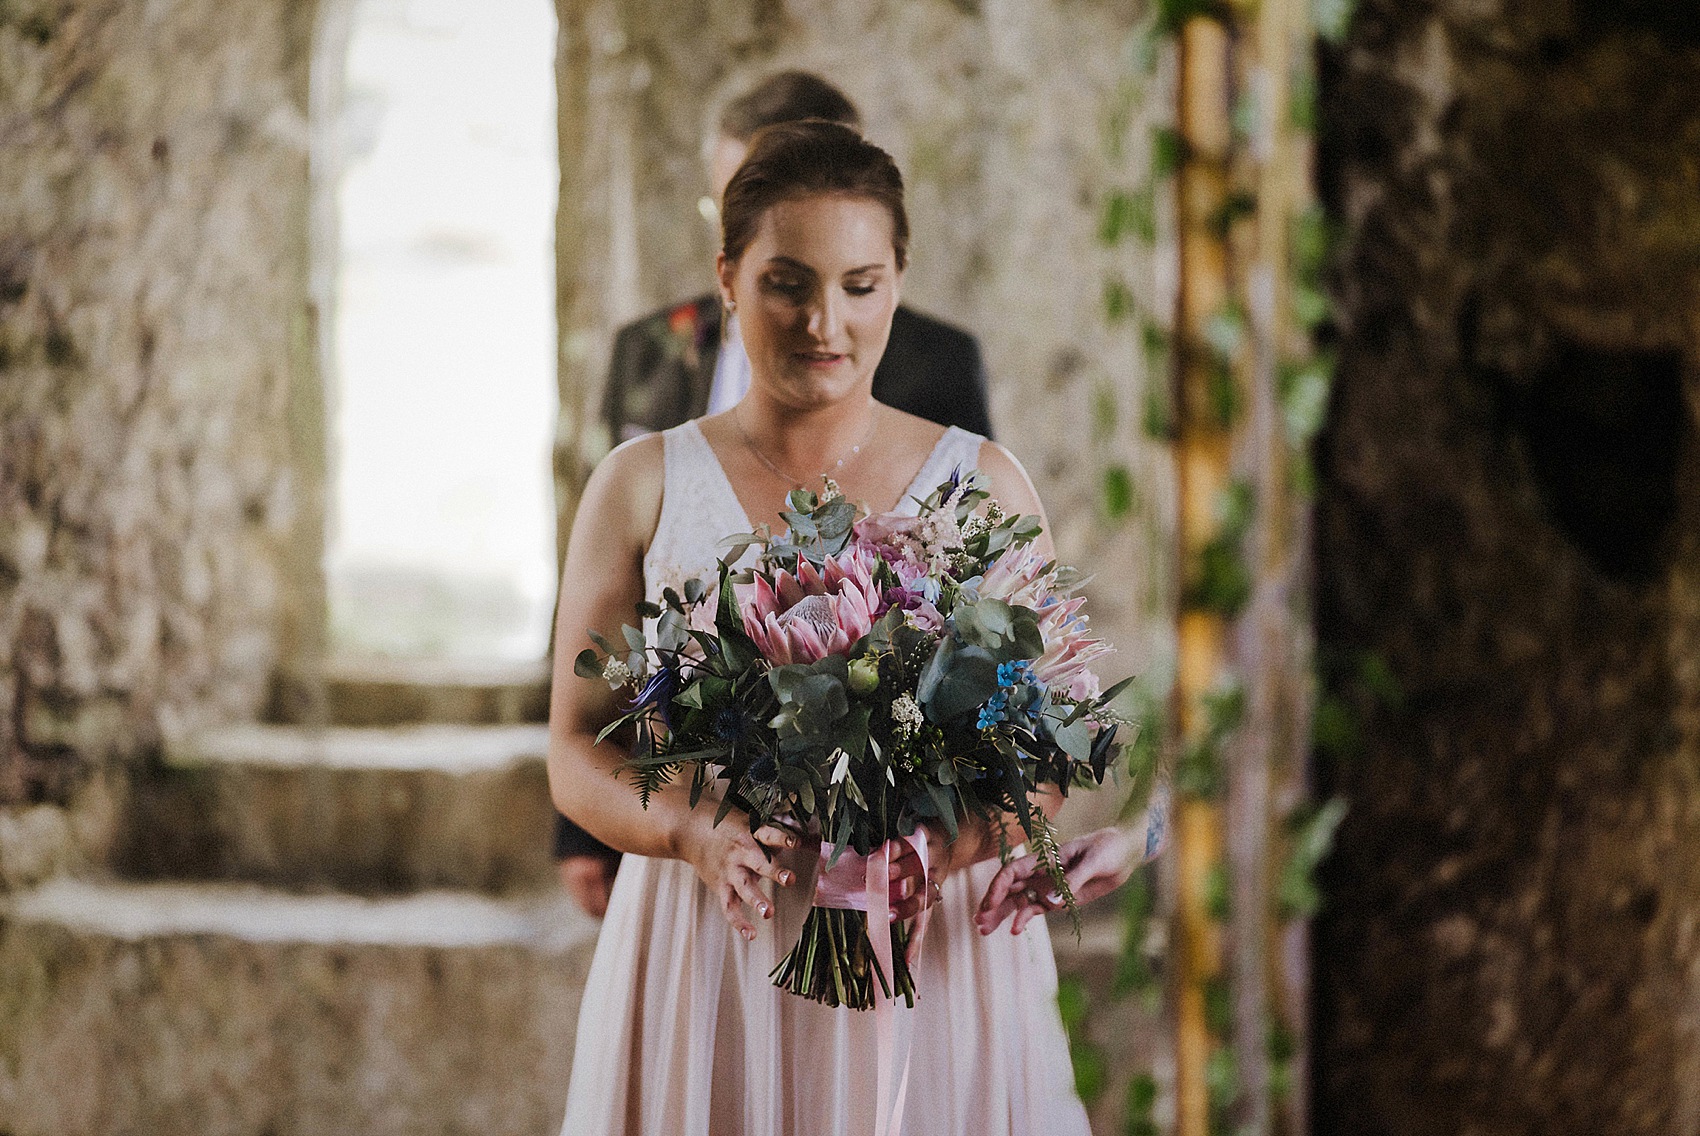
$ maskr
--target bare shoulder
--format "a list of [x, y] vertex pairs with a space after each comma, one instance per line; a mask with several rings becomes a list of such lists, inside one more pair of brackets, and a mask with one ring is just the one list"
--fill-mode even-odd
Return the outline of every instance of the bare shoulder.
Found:
[[1041, 505], [1037, 491], [1021, 463], [1001, 444], [988, 439], [982, 442], [979, 453], [978, 464], [980, 471], [990, 480], [992, 492], [1006, 509], [1021, 512], [1041, 512]]
[[584, 488], [574, 526], [575, 533], [582, 530], [606, 536], [615, 531], [627, 534], [641, 544], [646, 544], [659, 519], [664, 482], [664, 444], [660, 434], [649, 434], [626, 441], [609, 453], [593, 470]]

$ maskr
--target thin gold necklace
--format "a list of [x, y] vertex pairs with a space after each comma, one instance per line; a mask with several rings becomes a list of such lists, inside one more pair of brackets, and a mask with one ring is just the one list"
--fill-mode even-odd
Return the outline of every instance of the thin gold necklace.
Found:
[[[733, 421], [744, 443], [765, 467], [777, 476], [799, 489], [808, 489], [807, 483], [783, 470], [764, 453], [743, 425], [738, 408], [734, 408], [732, 414]], [[847, 463], [856, 457], [872, 438], [876, 419], [876, 412], [871, 407], [867, 429], [861, 440], [844, 453], [829, 469], [823, 469], [818, 477], [825, 479], [837, 475]]]

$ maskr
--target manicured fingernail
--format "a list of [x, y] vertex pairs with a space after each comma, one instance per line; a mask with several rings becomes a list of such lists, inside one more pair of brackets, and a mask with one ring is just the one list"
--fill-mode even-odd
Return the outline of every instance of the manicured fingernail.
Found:
[[779, 882], [783, 885], [788, 885], [792, 882], [793, 876], [791, 872], [787, 871], [782, 871], [779, 875]]
[[888, 912], [888, 922], [896, 923], [898, 917], [894, 909]]
[[748, 941], [753, 941], [755, 937], [755, 933], [753, 929], [746, 928], [741, 932], [744, 938]]
[[796, 848], [798, 845], [798, 840], [795, 836], [787, 837], [786, 847], [791, 848]]

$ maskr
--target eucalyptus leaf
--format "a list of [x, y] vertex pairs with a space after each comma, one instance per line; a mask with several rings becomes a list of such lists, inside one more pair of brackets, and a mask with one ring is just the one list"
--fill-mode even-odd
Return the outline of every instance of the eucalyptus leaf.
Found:
[[578, 653], [575, 658], [573, 672], [579, 677], [589, 679], [598, 679], [602, 677], [603, 673], [600, 657], [594, 650], [588, 648]]
[[659, 648], [665, 652], [675, 652], [681, 649], [689, 639], [689, 629], [685, 619], [678, 610], [670, 608], [661, 613], [657, 624], [656, 641]]
[[997, 662], [989, 652], [978, 646], [955, 647], [949, 639], [943, 641], [922, 675], [920, 686], [928, 692], [924, 697], [918, 692], [917, 697], [922, 703], [929, 721], [942, 724], [981, 707], [999, 688], [997, 677]]

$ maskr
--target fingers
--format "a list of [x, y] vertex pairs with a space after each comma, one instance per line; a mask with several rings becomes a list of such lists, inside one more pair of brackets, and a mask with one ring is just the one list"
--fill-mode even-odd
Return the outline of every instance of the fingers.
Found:
[[753, 941], [756, 935], [756, 926], [748, 916], [752, 911], [762, 919], [771, 918], [774, 907], [760, 889], [758, 876], [750, 869], [732, 866], [721, 890], [721, 897], [723, 912], [729, 924], [746, 940]]
[[760, 845], [777, 850], [798, 848], [801, 839], [797, 833], [782, 826], [769, 824], [757, 829], [753, 836]]
[[756, 927], [748, 917], [745, 905], [738, 892], [732, 884], [728, 883], [722, 890], [721, 901], [724, 916], [735, 932], [748, 941], [754, 941], [756, 934]]
[[1037, 866], [1037, 857], [1025, 856], [1004, 865], [992, 879], [979, 906], [978, 914], [989, 918], [995, 911], [1000, 913], [992, 923], [993, 928], [1009, 913], [1005, 906], [1011, 892], [1027, 886], [1027, 880]]

